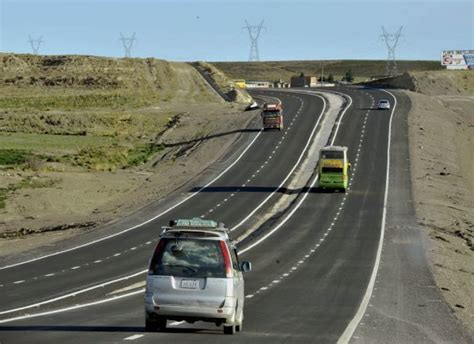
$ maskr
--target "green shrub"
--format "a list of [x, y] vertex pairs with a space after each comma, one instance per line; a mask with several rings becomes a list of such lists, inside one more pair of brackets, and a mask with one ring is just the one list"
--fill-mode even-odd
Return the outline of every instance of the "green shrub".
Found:
[[25, 163], [32, 155], [29, 151], [16, 149], [0, 149], [0, 165], [8, 165], [10, 166], [15, 165], [19, 165]]

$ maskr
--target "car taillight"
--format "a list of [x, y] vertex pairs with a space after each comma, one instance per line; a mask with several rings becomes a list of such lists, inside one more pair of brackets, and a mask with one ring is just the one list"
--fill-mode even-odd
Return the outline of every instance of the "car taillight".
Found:
[[151, 261], [150, 264], [148, 273], [151, 274], [153, 274], [153, 270], [160, 253], [164, 246], [165, 242], [165, 240], [160, 240], [157, 245]]
[[223, 255], [224, 260], [224, 264], [226, 272], [226, 277], [233, 277], [232, 268], [231, 258], [225, 242], [224, 241], [220, 241], [220, 245], [221, 251]]

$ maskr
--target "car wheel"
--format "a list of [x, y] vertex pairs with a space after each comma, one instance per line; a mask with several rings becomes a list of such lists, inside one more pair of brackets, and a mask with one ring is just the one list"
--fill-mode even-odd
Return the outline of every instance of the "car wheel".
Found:
[[167, 322], [166, 318], [159, 317], [161, 318], [158, 318], [156, 327], [158, 331], [165, 331], [167, 326]]
[[236, 332], [240, 332], [242, 331], [243, 323], [243, 309], [241, 309], [240, 312], [238, 319], [237, 318]]
[[236, 326], [236, 332], [241, 332], [243, 327], [243, 323], [242, 321], [237, 325]]
[[145, 323], [145, 331], [148, 332], [156, 332], [158, 328], [158, 325], [156, 321], [148, 320], [146, 320]]
[[232, 335], [235, 334], [236, 330], [236, 326], [234, 325], [224, 325], [224, 331], [223, 329], [224, 334]]

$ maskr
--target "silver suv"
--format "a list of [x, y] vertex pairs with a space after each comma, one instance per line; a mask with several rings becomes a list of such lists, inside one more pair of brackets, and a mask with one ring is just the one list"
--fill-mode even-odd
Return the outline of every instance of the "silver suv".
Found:
[[166, 330], [167, 320], [184, 321], [191, 323], [198, 321], [214, 322], [217, 326], [224, 325], [224, 334], [232, 334], [242, 330], [244, 299], [244, 283], [242, 272], [251, 271], [251, 264], [247, 262], [239, 263], [236, 249], [228, 237], [227, 230], [223, 225], [214, 221], [196, 218], [171, 221], [170, 226], [164, 229], [151, 260], [146, 281], [145, 300], [146, 331]]

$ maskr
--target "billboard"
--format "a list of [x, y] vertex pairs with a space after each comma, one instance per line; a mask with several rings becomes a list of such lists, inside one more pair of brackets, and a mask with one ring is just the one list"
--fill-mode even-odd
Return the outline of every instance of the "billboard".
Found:
[[448, 68], [465, 69], [470, 68], [474, 68], [474, 50], [452, 50], [448, 51], [443, 51], [441, 57], [441, 65], [446, 66]]

